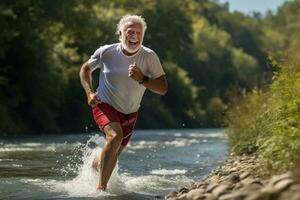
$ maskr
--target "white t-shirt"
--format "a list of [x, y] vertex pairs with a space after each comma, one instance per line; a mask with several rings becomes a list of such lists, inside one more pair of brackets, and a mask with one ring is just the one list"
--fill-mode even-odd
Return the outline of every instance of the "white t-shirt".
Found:
[[154, 51], [146, 47], [142, 46], [137, 53], [131, 56], [127, 56], [122, 52], [120, 43], [114, 43], [116, 44], [105, 45], [98, 48], [88, 61], [88, 65], [92, 71], [100, 67], [99, 85], [97, 89], [97, 94], [101, 101], [109, 104], [119, 111], [125, 114], [133, 113], [138, 111], [144, 93], [146, 88], [141, 84], [129, 77], [128, 76], [128, 71], [129, 65], [136, 63], [136, 64], [141, 70], [143, 74], [153, 79], [157, 78], [165, 74], [158, 57]]

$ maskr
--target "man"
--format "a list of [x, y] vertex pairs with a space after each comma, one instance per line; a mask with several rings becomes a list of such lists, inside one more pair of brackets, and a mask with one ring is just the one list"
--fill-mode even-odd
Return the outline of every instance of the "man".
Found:
[[[141, 100], [146, 88], [157, 94], [165, 95], [168, 89], [168, 87], [164, 72], [158, 57], [151, 49], [142, 46], [143, 39], [146, 29], [146, 24], [144, 20], [141, 16], [133, 15], [125, 15], [118, 23], [116, 32], [119, 36], [120, 43], [118, 43], [102, 46], [96, 50], [89, 60], [82, 65], [80, 72], [81, 83], [87, 95], [87, 102], [92, 108], [94, 118], [99, 127], [104, 133], [106, 137], [106, 142], [99, 158], [95, 162], [97, 166], [100, 162], [100, 176], [97, 190], [104, 191], [115, 166], [119, 155], [127, 144], [131, 136], [137, 117], [137, 112], [139, 108]], [[91, 73], [98, 68], [100, 69], [99, 85], [96, 92], [93, 90]]]

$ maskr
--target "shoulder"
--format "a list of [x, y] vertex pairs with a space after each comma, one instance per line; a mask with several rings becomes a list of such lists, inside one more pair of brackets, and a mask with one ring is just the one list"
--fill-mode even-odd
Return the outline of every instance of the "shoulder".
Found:
[[101, 46], [95, 51], [99, 53], [97, 54], [101, 54], [99, 55], [102, 56], [107, 53], [114, 51], [116, 51], [118, 46], [118, 43], [113, 43], [115, 44], [109, 44]]
[[143, 54], [148, 55], [154, 55], [157, 53], [153, 52], [155, 51], [151, 49], [142, 45], [141, 47], [142, 49]]
[[117, 50], [119, 43], [113, 43], [115, 44], [111, 44], [105, 45], [99, 48], [102, 48], [102, 55], [104, 55], [104, 54], [117, 51]]
[[156, 60], [160, 58], [158, 56], [155, 52], [155, 51], [147, 47], [143, 46], [142, 47], [142, 52], [143, 56], [147, 58], [148, 60], [152, 60], [154, 59]]

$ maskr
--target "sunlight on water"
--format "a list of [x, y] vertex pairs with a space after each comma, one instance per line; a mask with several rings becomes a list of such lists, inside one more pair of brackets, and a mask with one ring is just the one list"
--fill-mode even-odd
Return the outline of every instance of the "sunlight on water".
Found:
[[222, 130], [193, 130], [181, 130], [137, 131], [128, 145], [124, 150], [108, 184], [107, 192], [98, 192], [96, 189], [100, 176], [92, 167], [93, 160], [99, 157], [106, 140], [97, 133], [89, 136], [85, 134], [75, 135], [48, 136], [35, 138], [5, 141], [0, 149], [0, 198], [5, 197], [9, 199], [53, 199], [84, 200], [91, 198], [110, 200], [145, 199], [151, 199], [155, 196], [162, 196], [181, 187], [201, 178], [218, 165], [218, 162], [226, 157], [226, 141]]
[[55, 188], [57, 191], [66, 193], [70, 196], [75, 197], [85, 197], [83, 196], [90, 197], [101, 196], [114, 195], [112, 194], [118, 195], [126, 193], [125, 185], [122, 181], [118, 173], [117, 174], [118, 168], [118, 163], [115, 169], [108, 184], [107, 191], [105, 192], [97, 192], [96, 189], [98, 182], [99, 178], [99, 174], [96, 170], [91, 167], [93, 160], [99, 156], [102, 150], [102, 148], [105, 142], [103, 138], [98, 135], [94, 135], [96, 136], [91, 137], [86, 144], [82, 149], [83, 153], [82, 161], [82, 165], [78, 163], [78, 175], [74, 179], [56, 183]]
[[[165, 169], [157, 170], [153, 170], [150, 175], [135, 177], [127, 173], [119, 174], [118, 169], [118, 163], [109, 181], [106, 193], [96, 191], [99, 178], [99, 173], [94, 170], [91, 166], [94, 159], [100, 155], [103, 146], [105, 142], [104, 138], [100, 137], [98, 134], [90, 138], [84, 146], [81, 145], [79, 149], [82, 151], [82, 162], [77, 163], [77, 169], [78, 169], [76, 177], [70, 180], [62, 181], [50, 181], [49, 184], [51, 184], [54, 191], [57, 192], [63, 193], [70, 197], [90, 197], [109, 196], [120, 195], [133, 192], [137, 192], [143, 194], [153, 195], [156, 190], [166, 190], [167, 185], [173, 186], [179, 184], [189, 183], [191, 180], [184, 176], [171, 178], [164, 175], [181, 175], [186, 173], [186, 170], [169, 170]], [[132, 149], [138, 149], [142, 146], [147, 146], [152, 144], [148, 142], [141, 141], [140, 143], [132, 146]], [[73, 170], [73, 168], [73, 167], [61, 169], [64, 170]], [[78, 155], [72, 155], [73, 157]]]
[[188, 171], [186, 170], [182, 170], [176, 169], [172, 170], [162, 169], [157, 169], [159, 170], [154, 170], [150, 171], [151, 174], [160, 175], [173, 175], [180, 174], [184, 174]]

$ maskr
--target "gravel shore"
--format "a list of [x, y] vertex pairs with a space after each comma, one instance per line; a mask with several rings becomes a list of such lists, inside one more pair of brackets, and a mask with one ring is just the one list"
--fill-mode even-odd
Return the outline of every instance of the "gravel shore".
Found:
[[164, 197], [167, 200], [300, 200], [300, 182], [294, 179], [292, 173], [288, 172], [268, 178], [263, 178], [256, 175], [253, 171], [254, 167], [257, 162], [256, 156], [230, 156], [222, 165], [215, 170], [211, 172], [211, 174], [202, 180], [183, 187], [179, 191], [175, 191], [170, 193]]

